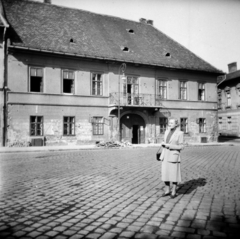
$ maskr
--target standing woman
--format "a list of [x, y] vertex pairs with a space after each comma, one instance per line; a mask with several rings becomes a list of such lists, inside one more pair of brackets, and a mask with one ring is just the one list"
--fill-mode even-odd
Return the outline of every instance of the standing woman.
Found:
[[[181, 182], [180, 153], [183, 148], [184, 148], [183, 143], [183, 133], [179, 128], [178, 120], [172, 117], [169, 121], [168, 129], [165, 131], [164, 140], [161, 145], [162, 145], [163, 149], [160, 159], [162, 162], [162, 181], [164, 181], [165, 185], [165, 192], [162, 196], [171, 196], [171, 198], [175, 198], [177, 196], [176, 191], [177, 184]], [[172, 181], [172, 191], [170, 191], [170, 184]]]

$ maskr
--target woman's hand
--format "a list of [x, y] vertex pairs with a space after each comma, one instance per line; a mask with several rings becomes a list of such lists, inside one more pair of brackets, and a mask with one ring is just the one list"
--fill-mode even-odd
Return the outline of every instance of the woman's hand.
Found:
[[167, 148], [171, 147], [170, 146], [170, 144], [168, 144], [164, 143], [164, 147]]

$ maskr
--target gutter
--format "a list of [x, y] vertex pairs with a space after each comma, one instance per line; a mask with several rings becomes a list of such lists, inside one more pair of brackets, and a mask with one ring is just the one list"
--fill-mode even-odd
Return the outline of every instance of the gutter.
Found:
[[152, 63], [148, 62], [149, 63], [144, 63], [140, 61], [136, 61], [130, 60], [127, 61], [124, 59], [111, 58], [105, 57], [93, 56], [85, 54], [68, 53], [55, 51], [53, 50], [47, 50], [35, 48], [20, 46], [16, 46], [10, 45], [9, 48], [23, 50], [27, 50], [40, 52], [45, 53], [51, 53], [68, 56], [83, 57], [83, 58], [96, 59], [102, 60], [115, 61], [132, 64], [139, 64], [147, 66], [158, 67], [167, 68], [171, 70], [190, 71], [200, 72], [205, 73], [218, 75], [223, 73], [222, 72], [204, 71], [205, 70], [194, 69], [178, 68], [176, 67], [174, 68], [167, 65], [160, 65], [156, 63]]

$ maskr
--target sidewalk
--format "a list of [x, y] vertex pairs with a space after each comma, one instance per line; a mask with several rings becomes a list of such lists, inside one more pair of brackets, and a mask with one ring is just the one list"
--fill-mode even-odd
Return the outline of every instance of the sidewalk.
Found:
[[[83, 150], [88, 150], [107, 149], [114, 149], [133, 148], [145, 148], [154, 147], [156, 148], [160, 146], [160, 144], [135, 144], [131, 146], [123, 147], [109, 148], [99, 147], [96, 145], [78, 145], [58, 146], [53, 146], [25, 147], [0, 147], [0, 154], [3, 153], [9, 153], [28, 152], [37, 152], [56, 151], [64, 151]], [[216, 142], [214, 143], [189, 143], [187, 147], [196, 147], [215, 146], [233, 146], [236, 144], [232, 143], [220, 143]]]

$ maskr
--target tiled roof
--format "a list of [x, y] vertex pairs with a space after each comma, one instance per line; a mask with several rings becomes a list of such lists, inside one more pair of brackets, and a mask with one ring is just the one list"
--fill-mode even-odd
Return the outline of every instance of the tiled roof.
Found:
[[225, 75], [223, 80], [219, 82], [218, 81], [218, 86], [222, 86], [221, 87], [226, 85], [227, 83], [225, 82], [237, 83], [235, 84], [240, 83], [240, 70], [238, 70], [233, 72], [232, 72]]
[[[171, 68], [195, 70], [217, 73], [223, 73], [200, 58], [152, 26], [145, 23], [136, 22], [115, 17], [97, 14], [81, 10], [62, 7], [54, 5], [31, 1], [20, 0], [2, 0], [5, 11], [5, 16], [12, 29], [13, 36], [12, 45], [16, 46], [66, 53], [86, 56], [93, 58], [102, 58], [111, 60], [161, 66]], [[128, 53], [122, 50], [124, 47], [129, 48]], [[135, 33], [129, 33], [129, 28]], [[170, 57], [165, 56], [169, 53]]]

